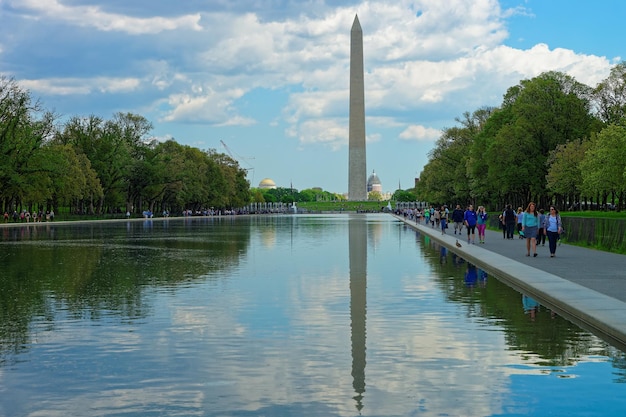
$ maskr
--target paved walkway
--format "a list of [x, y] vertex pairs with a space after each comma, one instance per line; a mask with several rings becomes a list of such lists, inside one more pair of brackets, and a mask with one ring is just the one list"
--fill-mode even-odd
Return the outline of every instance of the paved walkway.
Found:
[[[550, 258], [548, 243], [537, 248], [538, 257], [526, 257], [526, 241], [516, 237], [512, 240], [503, 239], [501, 232], [486, 230], [486, 244], [468, 244], [466, 229], [461, 236], [455, 235], [452, 225], [443, 236], [440, 230], [405, 220], [401, 217], [395, 216], [399, 219], [454, 251], [468, 261], [476, 264], [518, 290], [536, 299], [541, 303], [626, 351], [626, 255], [615, 254], [564, 244], [557, 246], [556, 257]], [[456, 246], [457, 238], [462, 247]]]

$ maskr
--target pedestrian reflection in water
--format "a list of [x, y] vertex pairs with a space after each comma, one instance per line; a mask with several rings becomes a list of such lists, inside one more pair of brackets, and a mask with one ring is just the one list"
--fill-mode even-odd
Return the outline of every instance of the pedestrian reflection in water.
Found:
[[452, 251], [451, 257], [452, 255], [453, 263], [457, 268], [461, 266], [465, 261], [463, 258], [457, 255], [453, 252]]
[[443, 264], [447, 262], [447, 248], [443, 246], [441, 246], [440, 251], [440, 263]]
[[530, 318], [534, 321], [536, 317], [537, 312], [539, 308], [539, 304], [536, 300], [524, 294], [522, 296], [522, 301], [524, 312], [525, 314], [529, 314]]
[[481, 269], [479, 269], [479, 285], [481, 288], [485, 288], [487, 283], [488, 273]]
[[468, 262], [467, 263], [467, 268], [465, 274], [465, 285], [470, 288], [474, 288], [476, 285], [478, 281], [478, 275], [476, 266]]

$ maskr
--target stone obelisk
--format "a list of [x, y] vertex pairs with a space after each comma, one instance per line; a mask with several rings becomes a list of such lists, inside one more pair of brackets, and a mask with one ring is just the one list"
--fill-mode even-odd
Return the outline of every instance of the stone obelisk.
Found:
[[363, 53], [363, 38], [361, 26], [357, 15], [354, 20], [351, 30], [350, 75], [349, 121], [349, 170], [348, 199], [352, 201], [367, 201], [366, 173], [365, 113], [364, 102], [364, 76]]

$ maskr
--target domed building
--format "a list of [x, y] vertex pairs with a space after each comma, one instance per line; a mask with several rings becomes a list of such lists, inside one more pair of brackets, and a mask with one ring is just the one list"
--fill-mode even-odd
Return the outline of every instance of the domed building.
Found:
[[258, 188], [263, 189], [275, 189], [277, 188], [276, 184], [273, 180], [269, 178], [266, 178], [260, 181]]
[[374, 191], [376, 191], [382, 194], [382, 185], [380, 180], [374, 170], [373, 172], [369, 177], [367, 181], [367, 191], [368, 193]]

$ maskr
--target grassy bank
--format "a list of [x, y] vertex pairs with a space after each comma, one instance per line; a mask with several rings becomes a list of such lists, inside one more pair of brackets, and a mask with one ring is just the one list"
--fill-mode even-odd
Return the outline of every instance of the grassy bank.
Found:
[[[360, 202], [339, 201], [335, 202], [306, 202], [296, 203], [299, 209], [317, 213], [318, 212], [338, 212], [343, 211], [354, 212], [358, 211], [375, 212], [381, 211], [383, 207], [386, 207], [387, 203], [385, 202], [371, 201]], [[392, 203], [392, 207], [396, 206]]]

